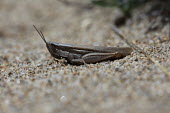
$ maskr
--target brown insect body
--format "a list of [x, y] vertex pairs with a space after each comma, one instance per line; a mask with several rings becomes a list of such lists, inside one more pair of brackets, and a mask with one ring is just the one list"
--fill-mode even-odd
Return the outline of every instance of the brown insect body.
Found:
[[34, 27], [37, 31], [46, 44], [46, 46], [51, 55], [55, 58], [64, 58], [66, 59], [68, 63], [75, 65], [81, 65], [87, 63], [95, 63], [107, 60], [113, 60], [117, 59], [122, 58], [130, 54], [133, 50], [132, 48], [128, 47], [110, 47], [92, 46], [77, 46], [66, 44], [59, 43], [49, 42], [46, 41], [44, 36], [41, 31], [39, 31], [34, 25]]

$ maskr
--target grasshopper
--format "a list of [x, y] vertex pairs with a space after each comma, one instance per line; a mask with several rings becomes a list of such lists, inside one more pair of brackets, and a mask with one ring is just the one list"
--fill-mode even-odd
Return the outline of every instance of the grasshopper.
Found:
[[93, 46], [78, 46], [66, 44], [50, 42], [47, 42], [42, 32], [39, 30], [33, 25], [36, 30], [45, 43], [47, 48], [49, 52], [53, 57], [58, 59], [65, 58], [69, 64], [76, 65], [80, 65], [92, 63], [95, 63], [108, 60], [113, 60], [122, 58], [128, 55], [130, 55], [133, 50], [132, 48], [128, 47], [111, 47]]

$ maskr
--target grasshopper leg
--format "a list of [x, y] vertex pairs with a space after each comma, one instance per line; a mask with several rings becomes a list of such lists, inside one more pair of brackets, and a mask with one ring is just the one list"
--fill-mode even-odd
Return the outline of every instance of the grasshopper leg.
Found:
[[84, 64], [95, 63], [107, 60], [113, 60], [118, 59], [123, 57], [123, 55], [121, 53], [117, 52], [113, 53], [90, 53], [83, 56], [82, 57], [81, 59], [72, 59], [71, 62], [73, 64], [81, 65]]
[[117, 52], [113, 53], [90, 53], [83, 56], [82, 59], [87, 63], [95, 63], [107, 60], [113, 60], [118, 59], [123, 57], [123, 55], [121, 53]]
[[72, 64], [77, 65], [84, 65], [82, 64], [87, 65], [87, 63], [82, 59], [73, 59], [69, 62]]

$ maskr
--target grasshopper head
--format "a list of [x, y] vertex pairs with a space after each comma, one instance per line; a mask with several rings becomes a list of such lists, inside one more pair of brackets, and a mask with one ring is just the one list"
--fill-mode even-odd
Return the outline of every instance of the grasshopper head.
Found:
[[37, 29], [35, 25], [33, 25], [33, 26], [36, 30], [40, 36], [46, 44], [46, 46], [51, 55], [56, 58], [61, 58], [56, 49], [54, 45], [55, 44], [51, 42], [47, 42], [45, 38], [45, 37], [41, 31]]

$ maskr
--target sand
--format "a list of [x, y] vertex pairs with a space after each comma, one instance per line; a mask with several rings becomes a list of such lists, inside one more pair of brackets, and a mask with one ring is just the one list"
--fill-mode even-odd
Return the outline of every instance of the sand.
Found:
[[[84, 113], [152, 113], [168, 113], [170, 110], [170, 83], [167, 76], [162, 71], [162, 70], [140, 53], [134, 52], [124, 58], [113, 61], [107, 61], [99, 63], [78, 66], [74, 66], [66, 63], [65, 59], [55, 59], [51, 57], [43, 41], [32, 26], [33, 24], [40, 28], [48, 41], [77, 45], [96, 45], [105, 46], [124, 47], [128, 46], [125, 42], [118, 37], [111, 31], [110, 26], [113, 21], [119, 13], [118, 9], [95, 7], [86, 7], [87, 1], [81, 2], [78, 0], [73, 1], [82, 5], [67, 5], [55, 0], [1, 0], [0, 3], [0, 22], [0, 113]], [[167, 40], [168, 38], [169, 27], [166, 24], [163, 28], [156, 31], [145, 34], [144, 33], [150, 22], [147, 16], [142, 15], [145, 10], [140, 10], [143, 8], [134, 11], [132, 18], [127, 21], [126, 25], [121, 27], [120, 29], [125, 35], [127, 39], [133, 42], [142, 49], [170, 72], [170, 44], [168, 41], [162, 42], [162, 40]], [[143, 18], [138, 18], [140, 14]]]

